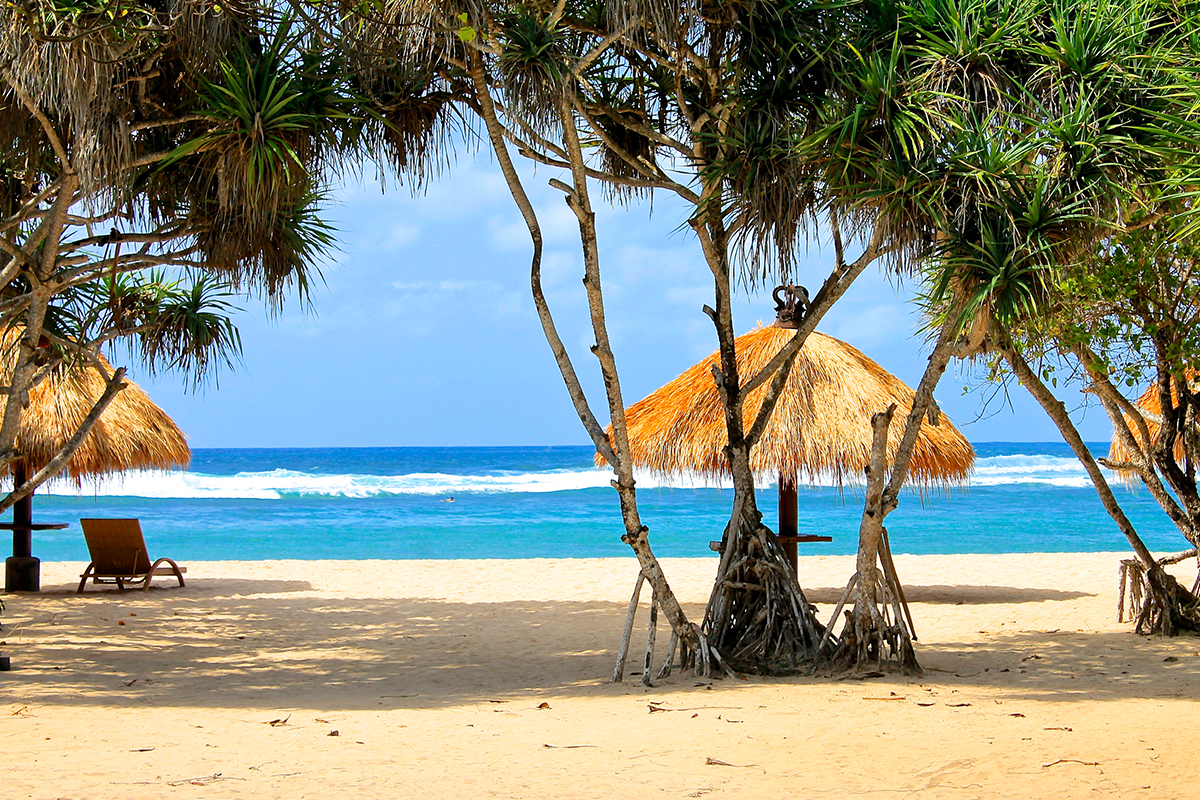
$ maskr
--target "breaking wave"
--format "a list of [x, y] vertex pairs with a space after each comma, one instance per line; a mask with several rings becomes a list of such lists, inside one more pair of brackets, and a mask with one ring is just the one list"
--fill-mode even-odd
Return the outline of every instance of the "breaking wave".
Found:
[[[432, 496], [477, 493], [545, 493], [603, 488], [609, 486], [611, 472], [592, 469], [570, 469], [466, 475], [426, 472], [397, 475], [329, 474], [279, 469], [267, 471], [219, 475], [178, 471], [169, 472], [137, 471], [86, 482], [79, 489], [72, 482], [54, 481], [40, 491], [57, 495], [88, 495], [156, 498], [277, 499], [304, 497], [331, 497], [364, 498], [382, 496]], [[1068, 488], [1087, 487], [1087, 474], [1074, 458], [1016, 454], [978, 458], [970, 484], [976, 486], [1039, 484]], [[728, 488], [728, 482], [639, 474], [638, 488]], [[834, 485], [831, 480], [816, 482], [820, 485]], [[760, 484], [769, 486], [774, 479], [765, 479]]]

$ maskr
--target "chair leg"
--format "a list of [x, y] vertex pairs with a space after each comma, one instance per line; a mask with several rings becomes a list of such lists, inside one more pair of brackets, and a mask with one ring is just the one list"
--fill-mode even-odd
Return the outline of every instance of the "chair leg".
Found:
[[87, 581], [94, 569], [94, 563], [89, 563], [89, 564], [85, 571], [81, 577], [81, 580], [76, 593], [83, 593]]
[[169, 566], [177, 579], [180, 587], [185, 587], [185, 582], [182, 573], [177, 564], [171, 558], [160, 558], [154, 562], [146, 578], [146, 582], [143, 586], [143, 591], [148, 589], [150, 579], [157, 571], [160, 565], [165, 564]]

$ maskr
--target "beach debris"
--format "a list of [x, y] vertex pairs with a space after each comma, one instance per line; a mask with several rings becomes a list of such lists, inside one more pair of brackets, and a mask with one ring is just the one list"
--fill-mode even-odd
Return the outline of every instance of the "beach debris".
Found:
[[1071, 732], [1074, 730], [1070, 727], [1047, 727], [1043, 729], [1049, 731], [1053, 730], [1057, 730]]
[[219, 781], [228, 780], [245, 781], [245, 778], [238, 778], [225, 776], [221, 773], [213, 773], [212, 775], [175, 781], [167, 782], [168, 786], [176, 787], [187, 785], [205, 786]]
[[337, 737], [341, 735], [337, 729], [332, 729], [327, 735], [329, 737]]
[[128, 752], [151, 752], [155, 750], [155, 747], [147, 747], [143, 748], [132, 749]]
[[965, 703], [946, 704], [950, 707], [956, 708], [961, 707], [969, 707], [973, 704], [963, 702]]
[[133, 679], [129, 681], [122, 681], [122, 684], [126, 687], [130, 687], [137, 682], [138, 682], [139, 679]]
[[314, 718], [314, 721], [319, 723], [328, 724], [329, 724], [329, 720], [320, 718]]
[[1171, 663], [1178, 662], [1179, 658], [1176, 656], [1169, 656], [1165, 658], [1164, 657], [1163, 662], [1166, 663]]
[[598, 745], [587, 744], [567, 745], [554, 745], [543, 743], [543, 748], [554, 749], [571, 749], [594, 748]]
[[1020, 717], [1022, 718], [1026, 716], [1023, 713], [1016, 712], [1008, 714], [1008, 715], [1014, 717]]
[[286, 717], [278, 718], [271, 720], [267, 723], [272, 727], [277, 727], [286, 725], [290, 719], [290, 714]]
[[706, 757], [706, 765], [731, 767], [738, 768], [757, 768], [766, 773], [765, 768], [758, 764], [752, 764], [740, 765], [734, 764], [710, 757]]
[[890, 692], [888, 697], [862, 697], [863, 700], [885, 701], [898, 700], [902, 700], [906, 699], [905, 696], [898, 695], [894, 692]]
[[539, 709], [547, 709], [545, 710], [551, 709], [550, 703], [546, 702], [542, 702], [536, 707]]
[[1059, 759], [1041, 766], [1045, 768], [1051, 767], [1059, 764], [1070, 763], [1075, 763], [1090, 766], [1100, 766], [1100, 762], [1093, 762], [1076, 759]]

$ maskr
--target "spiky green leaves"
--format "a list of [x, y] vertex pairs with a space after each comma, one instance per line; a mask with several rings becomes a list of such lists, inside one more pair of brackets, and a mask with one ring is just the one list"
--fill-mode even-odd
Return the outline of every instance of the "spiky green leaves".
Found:
[[570, 70], [565, 37], [549, 21], [532, 13], [519, 11], [500, 19], [498, 36], [501, 47], [499, 67], [505, 87], [504, 100], [513, 113], [528, 121], [536, 130], [545, 131], [555, 129], [559, 117], [558, 108], [565, 84], [570, 80]]
[[244, 47], [219, 63], [219, 78], [205, 83], [199, 96], [199, 111], [207, 122], [206, 130], [178, 147], [161, 167], [179, 178], [185, 164], [199, 169], [187, 197], [189, 221], [207, 259], [206, 266], [223, 272], [240, 288], [260, 293], [277, 304], [285, 290], [295, 287], [304, 298], [320, 252], [333, 244], [332, 231], [317, 217], [323, 168], [344, 137], [352, 135], [356, 125], [341, 125], [350, 119], [350, 102], [341, 76], [330, 55], [305, 46], [286, 21], [254, 48]]

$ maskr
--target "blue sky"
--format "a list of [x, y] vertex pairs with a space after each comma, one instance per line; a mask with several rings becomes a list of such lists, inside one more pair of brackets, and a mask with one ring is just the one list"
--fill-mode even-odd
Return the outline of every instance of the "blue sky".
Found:
[[[322, 269], [325, 282], [314, 291], [314, 308], [306, 313], [294, 300], [274, 318], [255, 300], [246, 300], [237, 320], [244, 342], [244, 364], [193, 392], [175, 374], [149, 375], [132, 363], [131, 373], [187, 432], [193, 447], [267, 447], [587, 444], [535, 315], [529, 291], [529, 239], [497, 168], [485, 154], [464, 156], [419, 198], [391, 180], [382, 192], [372, 169], [337, 192], [329, 216], [338, 229], [342, 247]], [[713, 300], [712, 280], [689, 229], [681, 229], [686, 209], [664, 195], [626, 209], [609, 207], [595, 192], [609, 329], [628, 405], [716, 349], [715, 331], [700, 306]], [[846, 340], [913, 386], [919, 379], [927, 357], [911, 295], [915, 286], [899, 284], [871, 267], [822, 322], [821, 331]], [[558, 171], [544, 168], [526, 171], [526, 186], [538, 208], [545, 235], [544, 284], [561, 333], [585, 382], [597, 416], [606, 417], [590, 335], [575, 219], [547, 182]], [[984, 409], [980, 393], [962, 394], [969, 376], [952, 366], [936, 394], [940, 405], [973, 441], [1057, 441], [1058, 433], [1022, 389], [1014, 390], [1011, 408], [997, 399]], [[775, 318], [768, 291], [738, 293], [734, 310], [738, 333]], [[831, 267], [831, 257], [811, 247], [798, 271], [799, 282], [815, 289]], [[1111, 430], [1102, 412], [1093, 408], [1079, 417], [1087, 440], [1106, 440]], [[1081, 402], [1073, 389], [1062, 395], [1070, 407]]]

